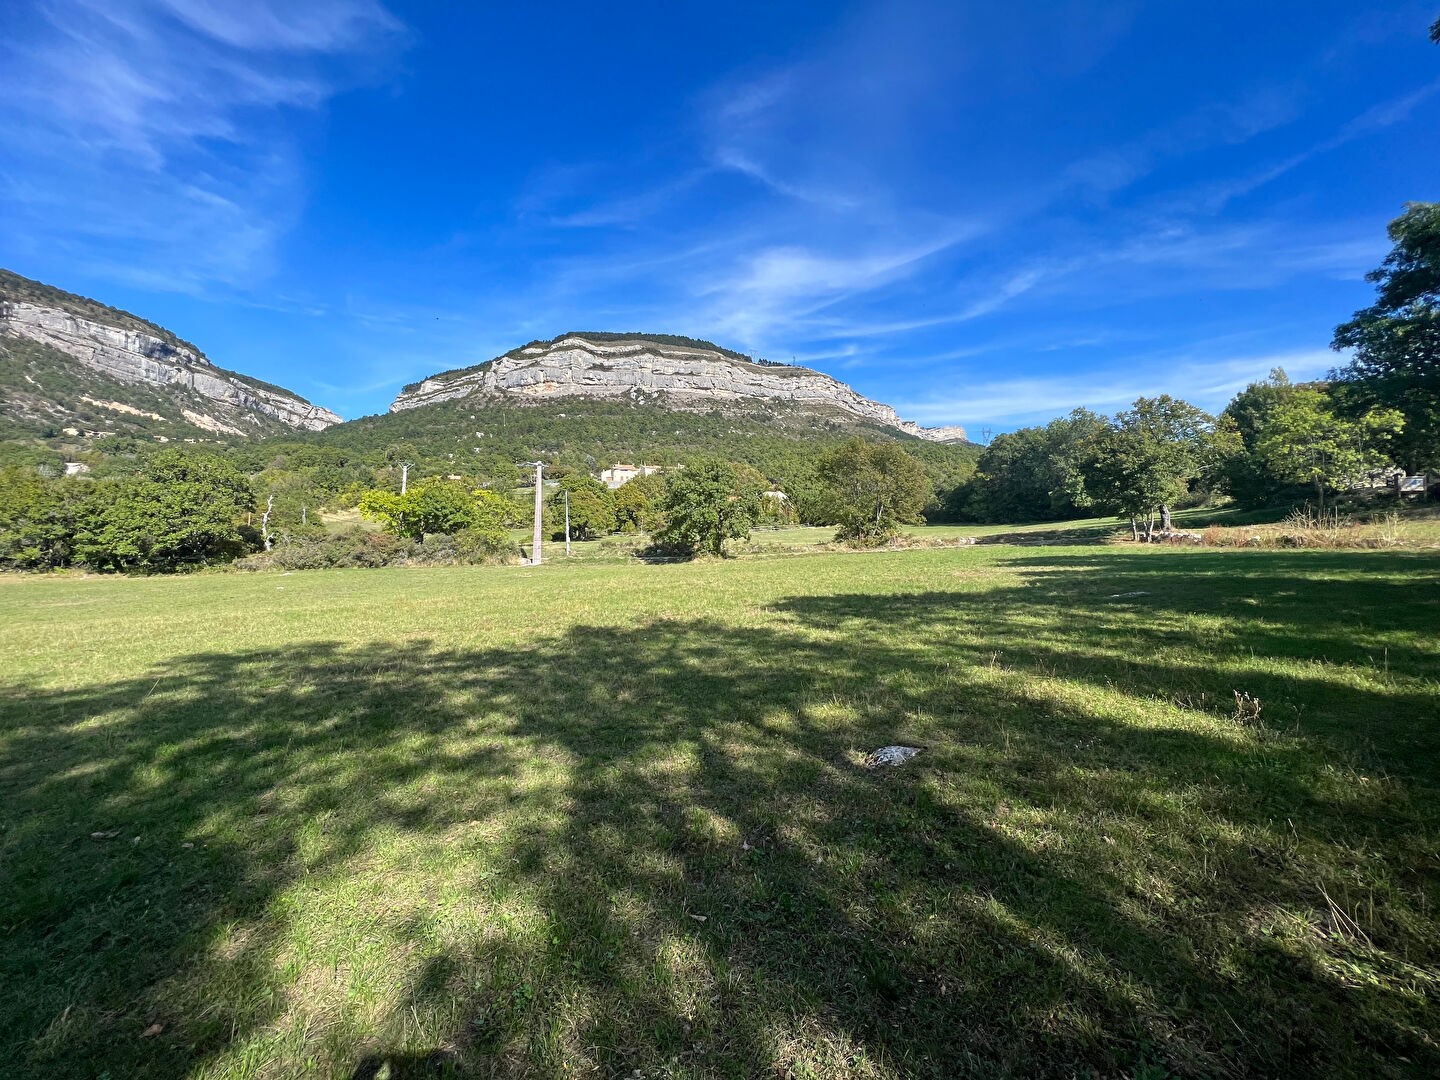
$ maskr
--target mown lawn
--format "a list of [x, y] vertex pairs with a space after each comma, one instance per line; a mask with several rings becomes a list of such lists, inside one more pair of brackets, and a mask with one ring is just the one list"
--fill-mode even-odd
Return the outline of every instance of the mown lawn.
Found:
[[[1433, 553], [979, 547], [657, 565], [606, 563], [125, 579], [0, 579], [0, 1074], [23, 1076], [1023, 1076], [1440, 1076], [1440, 557]], [[862, 753], [897, 741], [925, 748], [907, 768], [870, 772]]]

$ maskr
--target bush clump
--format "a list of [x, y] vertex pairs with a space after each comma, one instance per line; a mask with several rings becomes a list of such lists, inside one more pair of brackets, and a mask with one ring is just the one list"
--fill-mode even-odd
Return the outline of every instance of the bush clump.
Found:
[[244, 570], [297, 570], [429, 565], [436, 566], [469, 565], [512, 562], [519, 557], [518, 548], [502, 529], [467, 529], [451, 534], [441, 533], [429, 534], [420, 539], [383, 532], [373, 532], [357, 528], [322, 538], [277, 545], [272, 551], [258, 553], [236, 561], [234, 567]]

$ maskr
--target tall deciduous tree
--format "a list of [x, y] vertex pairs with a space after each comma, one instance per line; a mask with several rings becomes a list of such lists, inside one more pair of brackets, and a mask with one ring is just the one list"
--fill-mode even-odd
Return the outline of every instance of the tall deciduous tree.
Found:
[[1383, 450], [1384, 442], [1402, 429], [1405, 420], [1397, 410], [1376, 408], [1355, 419], [1337, 414], [1323, 393], [1313, 388], [1296, 388], [1271, 412], [1257, 439], [1256, 452], [1273, 474], [1289, 482], [1313, 484], [1319, 509], [1323, 511], [1326, 490], [1349, 486], [1363, 480], [1367, 473], [1389, 465]]
[[76, 514], [75, 549], [77, 559], [101, 569], [135, 569], [165, 571], [234, 557], [247, 548], [241, 527], [245, 515], [254, 508], [254, 496], [247, 479], [227, 461], [214, 455], [170, 449], [156, 453], [134, 474], [97, 481]]
[[1276, 476], [1267, 463], [1256, 451], [1261, 434], [1274, 411], [1300, 387], [1292, 383], [1283, 369], [1275, 367], [1264, 381], [1250, 384], [1236, 395], [1221, 414], [1221, 420], [1232, 424], [1240, 442], [1237, 453], [1229, 459], [1224, 470], [1225, 485], [1238, 504], [1246, 506], [1267, 506], [1288, 487], [1290, 482]]
[[576, 469], [566, 472], [560, 477], [557, 488], [548, 498], [546, 504], [546, 528], [553, 538], [562, 538], [564, 534], [566, 493], [569, 493], [571, 536], [579, 540], [587, 540], [616, 531], [618, 527], [614, 493], [588, 472]]
[[1367, 276], [1378, 285], [1376, 302], [1336, 328], [1333, 348], [1353, 350], [1351, 362], [1334, 374], [1352, 416], [1359, 417], [1377, 407], [1399, 410], [1405, 421], [1403, 432], [1394, 442], [1393, 451], [1400, 463], [1410, 470], [1440, 467], [1440, 203], [1412, 203], [1388, 226], [1393, 248], [1380, 267]]
[[90, 488], [89, 481], [63, 480], [45, 477], [33, 466], [0, 467], [0, 569], [50, 569], [68, 565], [73, 549], [73, 521], [82, 493], [80, 487]]
[[1087, 489], [1097, 503], [1131, 519], [1133, 535], [1139, 536], [1139, 522], [1144, 521], [1146, 541], [1152, 539], [1156, 515], [1161, 515], [1162, 527], [1168, 527], [1169, 507], [1189, 492], [1193, 484], [1216, 478], [1225, 461], [1238, 450], [1239, 440], [1230, 424], [1217, 425], [1215, 418], [1183, 400], [1165, 396], [1138, 399], [1130, 410], [1117, 414], [1108, 429], [1094, 440], [1085, 473]]
[[1058, 519], [1078, 516], [1091, 502], [1084, 481], [1084, 465], [1091, 455], [1094, 443], [1108, 428], [1107, 418], [1085, 409], [1078, 409], [1041, 427], [1031, 427], [997, 435], [983, 453], [969, 487], [969, 513], [983, 520], [1016, 522]]
[[621, 486], [614, 492], [615, 512], [618, 529], [625, 532], [651, 531], [658, 527], [666, 486], [665, 478], [660, 472], [636, 477]]
[[880, 543], [897, 533], [901, 525], [919, 522], [930, 491], [929, 481], [923, 465], [894, 442], [878, 443], [855, 438], [825, 455], [818, 464], [818, 475], [828, 488], [838, 526], [837, 539], [867, 544]]
[[476, 529], [499, 530], [516, 520], [518, 508], [511, 498], [488, 490], [472, 490], [465, 482], [431, 477], [411, 483], [404, 494], [377, 488], [365, 491], [359, 501], [359, 509], [365, 517], [380, 522], [387, 531], [419, 540], [426, 534], [453, 534]]
[[702, 551], [717, 555], [723, 554], [725, 540], [746, 537], [761, 511], [762, 488], [751, 478], [743, 477], [732, 464], [717, 458], [701, 458], [668, 477], [663, 508], [665, 525], [658, 539], [662, 543], [691, 551]]

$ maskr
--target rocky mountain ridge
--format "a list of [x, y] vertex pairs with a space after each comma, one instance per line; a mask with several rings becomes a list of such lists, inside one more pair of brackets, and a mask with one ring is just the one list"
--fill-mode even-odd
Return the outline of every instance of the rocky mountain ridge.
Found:
[[[3, 388], [5, 413], [62, 423], [75, 421], [78, 402], [115, 415], [117, 419], [147, 418], [223, 435], [263, 435], [286, 429], [314, 431], [342, 422], [341, 417], [286, 390], [216, 367], [201, 351], [161, 328], [135, 316], [0, 270], [0, 350], [6, 353], [8, 384]], [[72, 384], [87, 371], [99, 376], [100, 380], [84, 394], [74, 393]], [[139, 392], [137, 401], [110, 400], [129, 396], [126, 388]]]
[[536, 342], [474, 367], [435, 375], [405, 388], [390, 407], [392, 413], [472, 396], [485, 400], [533, 403], [568, 397], [645, 399], [662, 398], [674, 408], [698, 411], [765, 400], [818, 410], [830, 410], [896, 429], [931, 442], [958, 442], [966, 439], [963, 427], [926, 428], [900, 418], [892, 407], [866, 398], [832, 377], [805, 367], [755, 362], [706, 342], [679, 344], [642, 335], [593, 335], [569, 333], [547, 342]]

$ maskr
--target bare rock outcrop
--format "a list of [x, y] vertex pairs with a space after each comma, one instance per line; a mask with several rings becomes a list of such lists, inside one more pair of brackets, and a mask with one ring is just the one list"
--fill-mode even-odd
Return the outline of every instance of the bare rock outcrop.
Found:
[[28, 339], [69, 356], [79, 363], [124, 383], [142, 384], [164, 389], [186, 389], [230, 413], [225, 419], [210, 418], [216, 430], [239, 431], [229, 423], [245, 414], [258, 414], [293, 428], [316, 431], [341, 422], [340, 416], [280, 389], [269, 387], [219, 369], [201, 354], [176, 342], [135, 329], [95, 321], [58, 308], [23, 301], [0, 303], [0, 334]]
[[606, 398], [663, 395], [671, 406], [702, 410], [758, 400], [835, 410], [937, 442], [963, 441], [966, 432], [960, 427], [927, 428], [902, 420], [892, 407], [869, 399], [827, 375], [804, 367], [756, 363], [715, 349], [659, 342], [641, 337], [599, 341], [571, 333], [549, 342], [531, 345], [472, 368], [439, 374], [404, 389], [389, 409], [394, 412], [471, 396], [537, 401], [566, 397]]

